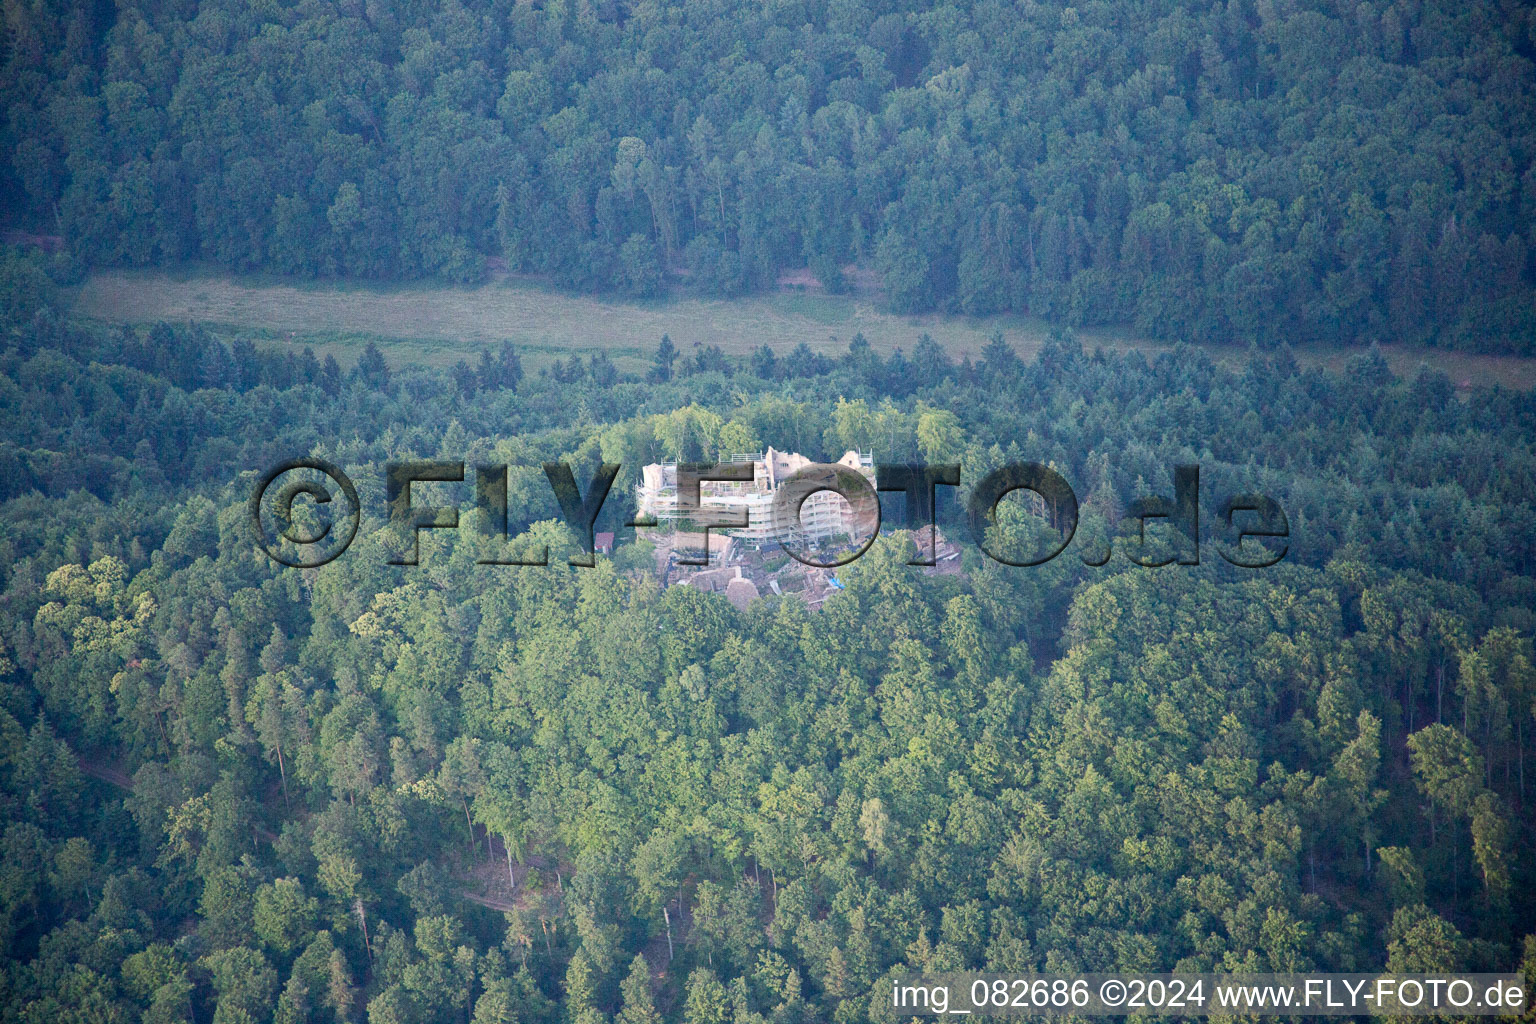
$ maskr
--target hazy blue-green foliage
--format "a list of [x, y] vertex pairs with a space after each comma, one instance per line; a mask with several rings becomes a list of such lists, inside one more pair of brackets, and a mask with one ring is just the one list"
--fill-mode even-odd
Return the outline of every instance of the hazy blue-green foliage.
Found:
[[[1156, 359], [1087, 353], [1063, 337], [1026, 365], [1001, 342], [958, 367], [928, 342], [886, 361], [859, 344], [829, 367], [757, 355], [747, 365], [660, 349], [651, 381], [619, 377], [590, 359], [523, 376], [510, 349], [450, 373], [391, 366], [375, 351], [347, 370], [184, 326], [100, 333], [35, 316], [0, 351], [0, 643], [0, 844], [5, 1013], [18, 1019], [415, 1022], [882, 1021], [872, 987], [893, 971], [1536, 969], [1536, 859], [1532, 575], [1535, 409], [1531, 395], [1488, 389], [1460, 398], [1440, 374], [1397, 381], [1372, 352], [1339, 377], [1297, 368], [1286, 351], [1225, 370], [1189, 348]], [[922, 576], [893, 537], [841, 572], [847, 587], [813, 615], [795, 597], [759, 599], [744, 612], [685, 586], [659, 590], [634, 548], [592, 569], [485, 569], [466, 483], [464, 529], [423, 539], [420, 568], [384, 564], [382, 463], [409, 455], [519, 464], [568, 458], [582, 483], [602, 460], [626, 465], [607, 517], [620, 524], [639, 463], [769, 443], [822, 456], [856, 446], [884, 460], [960, 460], [966, 486], [1009, 458], [1052, 461], [1079, 491], [1080, 541], [1048, 566], [1017, 570], [982, 559], [946, 506], [947, 529], [967, 545], [965, 577]], [[344, 465], [363, 491], [364, 530], [351, 551], [315, 573], [280, 568], [256, 550], [243, 507], [257, 470], [307, 451]], [[1201, 567], [1085, 566], [1077, 555], [1140, 495], [1168, 489], [1173, 464], [1201, 464], [1206, 543]], [[1291, 555], [1269, 571], [1230, 570], [1211, 549], [1228, 539], [1214, 506], [1233, 490], [1266, 490], [1291, 516]], [[538, 471], [511, 474], [513, 526], [559, 543], [554, 499]], [[1039, 521], [1005, 514], [1001, 541], [1017, 542]]]
[[874, 269], [897, 310], [1028, 311], [1070, 324], [1129, 322], [1158, 337], [1259, 343], [1435, 339], [1455, 346], [1528, 351], [1536, 338], [1531, 251], [1536, 221], [1536, 27], [1528, 6], [1507, 0], [1420, 2], [1019, 3], [703, 2], [278, 2], [128, 0], [87, 4], [9, 3], [0, 33], [0, 181], [6, 217], [60, 235], [85, 262], [140, 265], [197, 259], [285, 274], [481, 279], [492, 259], [581, 288], [647, 296], [678, 280], [707, 293], [732, 294], [769, 285], [782, 269], [807, 267], [836, 291], [849, 264]]

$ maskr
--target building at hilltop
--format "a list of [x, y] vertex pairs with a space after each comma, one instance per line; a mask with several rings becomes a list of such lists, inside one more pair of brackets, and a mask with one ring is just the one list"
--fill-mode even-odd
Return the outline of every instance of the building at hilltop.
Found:
[[[773, 503], [781, 485], [798, 471], [815, 463], [799, 453], [783, 453], [770, 447], [766, 452], [734, 455], [721, 461], [754, 464], [754, 479], [750, 482], [705, 481], [700, 484], [700, 511], [691, 515], [678, 508], [676, 463], [660, 463], [643, 466], [641, 481], [637, 487], [637, 503], [641, 514], [653, 516], [662, 524], [683, 525], [689, 520], [711, 519], [722, 513], [747, 513], [747, 527], [722, 530], [741, 543], [759, 548], [773, 542], [792, 539], [801, 543], [820, 544], [837, 537], [863, 537], [873, 530], [874, 524], [859, 524], [849, 503], [832, 491], [820, 491], [808, 497], [801, 507], [798, 524], [787, 527], [783, 536], [774, 520]], [[861, 473], [874, 488], [875, 479], [872, 454], [848, 450], [836, 464]]]

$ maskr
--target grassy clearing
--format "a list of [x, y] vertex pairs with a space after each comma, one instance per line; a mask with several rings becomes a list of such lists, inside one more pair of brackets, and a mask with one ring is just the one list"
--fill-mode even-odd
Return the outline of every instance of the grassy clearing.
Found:
[[[473, 288], [424, 285], [293, 284], [258, 278], [241, 280], [183, 270], [161, 273], [104, 272], [91, 275], [78, 290], [73, 309], [75, 316], [111, 322], [196, 321], [246, 333], [272, 344], [305, 343], [349, 366], [369, 340], [376, 340], [394, 361], [442, 366], [476, 358], [485, 345], [509, 339], [524, 350], [524, 364], [535, 370], [573, 352], [607, 351], [622, 371], [642, 370], [664, 332], [687, 354], [696, 346], [717, 344], [730, 355], [745, 355], [765, 343], [782, 355], [803, 342], [818, 352], [841, 354], [855, 333], [863, 332], [877, 351], [911, 350], [921, 333], [928, 332], [951, 353], [978, 355], [992, 332], [999, 329], [1022, 356], [1032, 357], [1050, 333], [1045, 322], [1023, 317], [898, 316], [881, 310], [874, 295], [837, 296], [795, 290], [731, 300], [679, 298], [640, 303], [618, 302], [558, 292], [531, 281], [504, 279]], [[1407, 346], [1383, 348], [1395, 372], [1410, 376], [1422, 360], [1443, 370], [1458, 384], [1501, 384], [1524, 389], [1536, 388], [1536, 359], [1475, 354]], [[1078, 330], [1084, 347], [1139, 348], [1152, 355], [1169, 347], [1119, 331]], [[1354, 352], [1301, 348], [1297, 358], [1340, 370]], [[1244, 349], [1214, 347], [1209, 351], [1222, 362], [1243, 359]]]
[[[925, 330], [954, 352], [978, 354], [998, 321], [957, 318], [895, 316], [878, 310], [872, 298], [847, 298], [792, 291], [733, 300], [685, 299], [631, 303], [560, 293], [530, 282], [503, 280], [472, 288], [412, 285], [381, 288], [304, 286], [227, 278], [105, 272], [90, 276], [78, 292], [74, 314], [109, 321], [193, 320], [261, 332], [276, 339], [287, 333], [395, 339], [395, 352], [430, 363], [449, 362], [503, 338], [529, 348], [562, 351], [608, 350], [611, 354], [649, 354], [665, 332], [686, 352], [696, 345], [717, 344], [730, 355], [745, 355], [765, 342], [781, 354], [804, 342], [818, 352], [841, 353], [853, 335], [862, 330], [876, 348], [888, 352], [899, 346], [909, 350]], [[1046, 335], [1045, 325], [1020, 323], [1009, 333], [1021, 347], [1036, 348]]]

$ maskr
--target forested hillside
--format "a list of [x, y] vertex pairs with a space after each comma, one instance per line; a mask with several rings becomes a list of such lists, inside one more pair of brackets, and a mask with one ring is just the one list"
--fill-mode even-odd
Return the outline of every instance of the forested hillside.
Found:
[[[1478, 389], [1464, 402], [1438, 374], [1395, 380], [1372, 352], [1339, 377], [1297, 368], [1285, 348], [1231, 371], [1186, 348], [1157, 359], [1084, 352], [1065, 336], [1025, 365], [999, 340], [978, 363], [954, 365], [933, 345], [884, 361], [857, 344], [842, 359], [659, 355], [647, 382], [574, 357], [550, 373], [525, 375], [510, 347], [448, 373], [392, 366], [374, 349], [356, 367], [267, 352], [187, 326], [98, 333], [39, 315], [7, 332], [0, 355], [0, 670], [1, 1018], [8, 1021], [737, 1024], [883, 1021], [876, 982], [904, 969], [1119, 970], [1536, 970], [1536, 681], [1531, 642], [1536, 623], [1536, 403], [1529, 394]], [[1205, 494], [1267, 491], [1290, 515], [1290, 553], [1279, 567], [1243, 573], [1207, 553], [1201, 566], [1083, 565], [1077, 546], [1044, 567], [1010, 569], [968, 548], [961, 576], [928, 576], [907, 565], [900, 533], [842, 571], [847, 587], [813, 615], [795, 597], [764, 597], [740, 613], [721, 597], [655, 583], [643, 541], [590, 568], [491, 569], [473, 564], [484, 540], [466, 528], [423, 538], [420, 568], [384, 565], [382, 463], [411, 455], [519, 465], [567, 458], [583, 484], [600, 460], [624, 464], [612, 525], [640, 463], [771, 444], [816, 455], [871, 449], [881, 460], [959, 460], [968, 484], [1010, 458], [1052, 462], [1083, 498], [1082, 542], [1108, 537], [1131, 497], [1166, 490], [1174, 463], [1199, 462]], [[341, 463], [364, 491], [364, 534], [345, 556], [317, 571], [280, 568], [257, 549], [244, 514], [255, 469], [306, 452]], [[535, 469], [513, 474], [512, 527], [558, 545], [555, 499]], [[1005, 542], [1032, 529], [1022, 512], [1003, 519]], [[1207, 505], [1208, 546], [1223, 535]]]
[[1536, 170], [1536, 13], [1516, 0], [1314, 2], [1287, 0], [944, 4], [729, 0], [668, 4], [619, 0], [94, 1], [7, 0], [0, 32], [0, 203], [11, 226], [62, 238], [79, 261], [133, 266], [196, 260], [287, 275], [480, 280], [494, 260], [580, 289], [649, 295], [673, 285], [726, 296], [771, 285], [782, 270], [806, 267], [835, 291], [849, 266], [872, 269], [895, 310], [1026, 311], [1066, 324], [1127, 323], [1156, 338], [1261, 343], [1416, 341], [1526, 353], [1536, 344]]
[[[1396, 377], [1374, 341], [1536, 356], [1536, 11], [1516, 0], [1266, 0], [865, 4], [857, 0], [0, 0], [0, 1024], [890, 1024], [889, 979], [921, 972], [1520, 972], [1536, 988], [1536, 395], [1420, 371]], [[738, 340], [580, 323], [376, 344], [317, 324], [94, 323], [70, 316], [71, 286], [94, 266], [185, 268], [281, 283], [535, 278], [527, 294], [738, 296], [790, 282], [908, 313], [1030, 314], [1045, 343], [1025, 361], [999, 332], [982, 348], [872, 334], [871, 319]], [[960, 463], [938, 515], [960, 558], [932, 571], [909, 565], [913, 536], [893, 529], [818, 591], [707, 593], [666, 568], [669, 538], [629, 527], [641, 466], [772, 447], [826, 461], [854, 448], [881, 463]], [[258, 546], [248, 502], [263, 470], [299, 456], [341, 465], [362, 494], [357, 542], [320, 569], [284, 568]], [[385, 464], [414, 458], [507, 467], [509, 541], [487, 535], [476, 483], [419, 483], [415, 501], [459, 505], [460, 527], [421, 531], [419, 566], [389, 564], [405, 539], [387, 523]], [[1049, 465], [1073, 486], [1082, 512], [1070, 548], [1043, 566], [1013, 567], [982, 553], [1036, 551], [1064, 522], [1014, 495], [983, 539], [971, 536], [964, 502], [988, 471], [1025, 460]], [[1200, 467], [1200, 564], [1136, 565], [1137, 499], [1172, 494], [1175, 466]], [[584, 492], [603, 463], [622, 466], [598, 525], [618, 546], [581, 569], [542, 463], [568, 462]], [[1280, 564], [1246, 571], [1218, 557], [1237, 533], [1221, 505], [1239, 492], [1273, 497], [1290, 525]], [[1158, 356], [1083, 349], [1073, 329], [1171, 341]], [[1314, 359], [1357, 346], [1342, 374], [1296, 362], [1300, 343]], [[483, 564], [548, 547], [544, 568]], [[1192, 544], [1154, 521], [1150, 545]]]

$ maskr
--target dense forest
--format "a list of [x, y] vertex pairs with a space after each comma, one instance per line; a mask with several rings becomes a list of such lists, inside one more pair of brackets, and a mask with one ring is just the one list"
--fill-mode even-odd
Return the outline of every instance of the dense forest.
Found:
[[[1520, 972], [1536, 987], [1536, 394], [1391, 371], [1379, 343], [1536, 355], [1536, 10], [1518, 0], [1163, 0], [864, 4], [861, 0], [0, 0], [0, 737], [0, 1024], [895, 1024], [887, 986], [916, 972]], [[109, 325], [70, 315], [70, 289], [95, 267], [189, 267], [303, 279], [479, 283], [510, 272], [571, 290], [655, 301], [798, 285], [874, 297], [899, 313], [1026, 314], [1048, 320], [1049, 341], [1026, 361], [1001, 333], [968, 354], [919, 333], [734, 355], [689, 338], [633, 338], [650, 360], [489, 344], [451, 367], [303, 329], [286, 338], [191, 322]], [[671, 537], [630, 525], [641, 466], [772, 447], [828, 461], [853, 448], [883, 463], [959, 463], [961, 485], [940, 489], [939, 524], [961, 553], [944, 571], [918, 568], [900, 494], [885, 495], [886, 531], [812, 603], [793, 590], [730, 600], [663, 571]], [[360, 491], [361, 527], [349, 551], [321, 569], [280, 566], [259, 545], [248, 502], [263, 470], [299, 456], [342, 466]], [[422, 483], [418, 499], [461, 508], [460, 528], [421, 531], [419, 565], [396, 565], [385, 465], [427, 458], [506, 468], [508, 537], [488, 535], [476, 483]], [[1067, 551], [1042, 565], [1011, 566], [982, 552], [1033, 553], [1063, 532], [1056, 510], [1016, 492], [976, 539], [965, 504], [988, 472], [1020, 461], [1048, 465], [1073, 487], [1081, 514]], [[568, 462], [583, 493], [605, 463], [622, 467], [597, 526], [618, 544], [583, 568], [543, 464]], [[1235, 494], [1269, 495], [1290, 527], [1279, 564], [1244, 570], [1217, 556], [1241, 527], [1220, 511]], [[1200, 468], [1199, 564], [1137, 565], [1138, 550], [1191, 552], [1196, 537], [1140, 515], [1191, 464]], [[1175, 342], [1158, 355], [1084, 348], [1092, 324]], [[1297, 362], [1301, 345], [1355, 348], [1341, 373]], [[486, 565], [546, 548], [548, 566]]]
[[806, 268], [834, 292], [871, 270], [896, 311], [1028, 312], [1065, 325], [1120, 323], [1161, 339], [1260, 343], [1423, 341], [1478, 350], [1531, 352], [1536, 339], [1536, 12], [1518, 0], [1284, 0], [895, 3], [729, 0], [666, 4], [647, 0], [206, 0], [5, 0], [0, 33], [0, 218], [33, 234], [58, 235], [80, 264], [159, 265], [196, 261], [286, 275], [481, 280], [492, 266], [547, 276], [569, 287], [644, 296], [677, 286], [725, 296], [771, 285], [783, 271]]
[[[669, 339], [644, 380], [571, 356], [550, 372], [526, 373], [510, 347], [446, 372], [392, 364], [371, 347], [354, 367], [193, 327], [94, 328], [61, 321], [46, 310], [10, 325], [0, 347], [0, 1020], [72, 1023], [860, 1024], [888, 1019], [880, 982], [901, 970], [1523, 970], [1536, 982], [1536, 398], [1498, 388], [1459, 396], [1442, 374], [1394, 379], [1378, 352], [1361, 353], [1341, 377], [1298, 367], [1286, 347], [1231, 368], [1185, 346], [1153, 360], [1084, 350], [1065, 333], [1024, 364], [1001, 339], [957, 365], [929, 341], [883, 360], [861, 338], [841, 357], [680, 355]], [[973, 482], [1010, 460], [1047, 461], [1083, 500], [1080, 541], [1063, 558], [1020, 570], [985, 559], [973, 545], [960, 575], [933, 576], [907, 565], [907, 534], [892, 533], [842, 573], [847, 587], [811, 614], [795, 596], [759, 598], [744, 610], [687, 586], [657, 587], [644, 532], [623, 531], [635, 470], [656, 460], [771, 444], [834, 457], [851, 446], [889, 460], [959, 461]], [[513, 531], [527, 544], [565, 542], [541, 461], [568, 459], [583, 485], [600, 461], [625, 467], [603, 528], [621, 528], [621, 547], [594, 568], [486, 569], [479, 533], [429, 531], [421, 566], [387, 566], [383, 462], [436, 457], [524, 467], [511, 474]], [[1278, 567], [1235, 570], [1216, 558], [1146, 570], [1118, 555], [1100, 569], [1073, 556], [1085, 539], [1114, 537], [1131, 498], [1166, 490], [1175, 463], [1199, 463], [1205, 494], [1257, 489], [1277, 498], [1292, 524], [1288, 557]], [[363, 492], [363, 531], [345, 556], [319, 570], [287, 569], [255, 547], [244, 508], [257, 471], [297, 453], [345, 466]], [[998, 527], [1006, 543], [1043, 527], [1011, 498]]]

